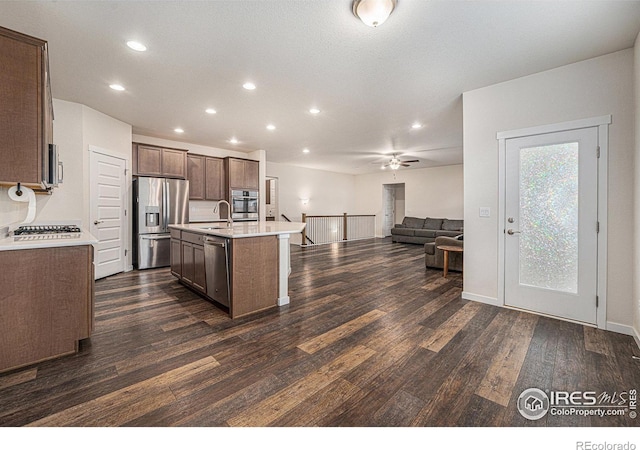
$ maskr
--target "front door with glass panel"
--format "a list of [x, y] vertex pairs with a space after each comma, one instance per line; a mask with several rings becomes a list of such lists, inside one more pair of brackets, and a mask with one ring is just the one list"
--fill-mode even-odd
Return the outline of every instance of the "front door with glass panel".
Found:
[[505, 305], [591, 324], [596, 324], [597, 260], [598, 128], [586, 128], [575, 130], [516, 138], [506, 140], [505, 228]]

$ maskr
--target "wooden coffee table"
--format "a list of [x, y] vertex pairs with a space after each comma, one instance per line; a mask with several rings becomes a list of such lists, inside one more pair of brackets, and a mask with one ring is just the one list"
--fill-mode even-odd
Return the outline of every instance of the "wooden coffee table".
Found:
[[449, 252], [454, 252], [463, 253], [463, 248], [461, 247], [445, 245], [441, 245], [443, 246], [438, 246], [437, 249], [443, 250], [444, 256], [443, 273], [443, 277], [446, 277], [448, 273], [449, 259]]

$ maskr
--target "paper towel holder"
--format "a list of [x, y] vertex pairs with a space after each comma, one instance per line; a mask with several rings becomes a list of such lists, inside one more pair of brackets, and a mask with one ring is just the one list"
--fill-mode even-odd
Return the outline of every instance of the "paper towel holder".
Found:
[[21, 183], [19, 182], [18, 181], [17, 186], [16, 195], [18, 196], [22, 196], [23, 194], [22, 190], [21, 189]]

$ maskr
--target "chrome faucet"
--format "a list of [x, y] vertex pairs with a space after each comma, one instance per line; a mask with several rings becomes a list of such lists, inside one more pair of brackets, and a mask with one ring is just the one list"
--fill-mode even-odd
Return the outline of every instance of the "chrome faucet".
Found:
[[233, 226], [233, 220], [231, 216], [231, 207], [229, 203], [225, 200], [219, 200], [215, 206], [213, 211], [214, 213], [218, 213], [220, 204], [223, 203], [227, 205], [227, 226], [229, 227]]

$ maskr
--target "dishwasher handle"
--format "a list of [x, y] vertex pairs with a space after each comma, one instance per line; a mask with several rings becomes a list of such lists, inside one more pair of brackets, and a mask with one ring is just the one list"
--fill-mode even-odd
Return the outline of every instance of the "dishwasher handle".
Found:
[[216, 240], [208, 238], [205, 237], [204, 242], [207, 245], [211, 245], [223, 248], [227, 247], [225, 241], [221, 242], [218, 240]]

